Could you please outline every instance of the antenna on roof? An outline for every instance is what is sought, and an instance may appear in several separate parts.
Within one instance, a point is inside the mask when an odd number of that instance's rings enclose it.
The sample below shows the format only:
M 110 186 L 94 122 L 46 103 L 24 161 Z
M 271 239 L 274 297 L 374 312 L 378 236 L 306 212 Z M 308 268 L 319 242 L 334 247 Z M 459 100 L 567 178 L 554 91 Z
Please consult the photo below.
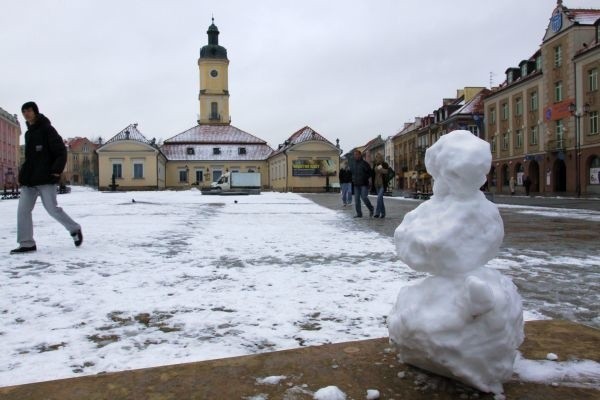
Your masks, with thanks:
M 212 18 L 212 22 L 214 25 L 214 14 L 215 13 L 211 14 Z

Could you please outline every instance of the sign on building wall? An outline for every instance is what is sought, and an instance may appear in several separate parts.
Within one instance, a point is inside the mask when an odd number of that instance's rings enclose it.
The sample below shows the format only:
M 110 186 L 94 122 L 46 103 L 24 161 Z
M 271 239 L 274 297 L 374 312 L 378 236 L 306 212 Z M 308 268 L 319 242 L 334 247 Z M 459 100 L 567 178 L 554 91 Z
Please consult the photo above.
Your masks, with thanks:
M 590 184 L 599 185 L 600 183 L 600 168 L 590 168 Z
M 331 175 L 335 173 L 335 164 L 333 160 L 329 159 L 303 159 L 299 160 L 292 160 L 292 175 L 301 177 L 304 176 L 324 176 Z

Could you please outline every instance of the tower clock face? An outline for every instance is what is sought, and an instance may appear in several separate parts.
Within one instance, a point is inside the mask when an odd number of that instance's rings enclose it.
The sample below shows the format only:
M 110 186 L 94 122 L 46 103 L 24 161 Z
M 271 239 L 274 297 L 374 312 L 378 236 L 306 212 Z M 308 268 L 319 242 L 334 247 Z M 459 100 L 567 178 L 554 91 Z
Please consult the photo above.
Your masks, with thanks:
M 217 77 L 218 75 L 218 71 L 214 69 L 210 71 L 210 75 L 213 77 Z

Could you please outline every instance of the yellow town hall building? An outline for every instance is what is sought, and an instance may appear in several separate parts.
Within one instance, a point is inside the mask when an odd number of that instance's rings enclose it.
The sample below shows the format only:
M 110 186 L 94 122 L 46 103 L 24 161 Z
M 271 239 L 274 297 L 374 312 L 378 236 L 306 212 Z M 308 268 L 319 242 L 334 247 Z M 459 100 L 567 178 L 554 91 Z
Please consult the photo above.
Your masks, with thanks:
M 218 43 L 219 30 L 213 22 L 208 29 L 208 44 L 202 47 L 198 61 L 200 86 L 198 99 L 200 111 L 197 125 L 166 140 L 160 147 L 152 140 L 148 140 L 138 129 L 137 124 L 129 125 L 98 148 L 99 170 L 99 190 L 107 190 L 113 182 L 119 190 L 148 190 L 195 187 L 206 188 L 226 172 L 260 172 L 262 187 L 280 191 L 324 191 L 327 185 L 336 185 L 340 152 L 339 145 L 334 145 L 324 137 L 307 126 L 294 133 L 275 151 L 263 140 L 232 125 L 229 110 L 228 65 L 227 50 Z

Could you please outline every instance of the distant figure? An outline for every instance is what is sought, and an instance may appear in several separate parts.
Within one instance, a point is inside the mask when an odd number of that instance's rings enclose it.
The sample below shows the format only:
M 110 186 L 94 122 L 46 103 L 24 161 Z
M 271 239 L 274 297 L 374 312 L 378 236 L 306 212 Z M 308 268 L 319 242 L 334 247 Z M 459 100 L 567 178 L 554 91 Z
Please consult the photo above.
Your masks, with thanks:
M 354 186 L 355 206 L 356 214 L 354 218 L 362 218 L 361 198 L 365 205 L 369 210 L 370 216 L 373 216 L 374 212 L 374 208 L 368 198 L 369 187 L 372 170 L 369 164 L 362 158 L 362 154 L 358 149 L 353 152 L 355 162 L 354 162 L 352 170 L 352 182 Z
M 136 203 L 135 199 L 132 198 L 132 203 Z
M 389 169 L 389 165 L 383 161 L 383 157 L 380 152 L 375 155 L 375 160 L 373 168 L 374 172 L 374 185 L 377 195 L 377 200 L 375 213 L 374 218 L 385 218 L 385 208 L 383 196 L 386 189 L 387 181 L 387 176 Z
M 515 180 L 514 176 L 511 176 L 509 182 L 509 186 L 510 194 L 513 195 L 515 194 Z
M 83 239 L 80 225 L 73 221 L 57 204 L 57 196 L 56 185 L 59 181 L 67 160 L 67 151 L 62 138 L 44 115 L 39 113 L 38 106 L 33 102 L 27 102 L 22 107 L 22 112 L 28 129 L 25 133 L 25 160 L 19 171 L 19 182 L 21 186 L 21 195 L 19 201 L 17 215 L 17 240 L 19 244 L 18 248 L 11 250 L 10 254 L 33 252 L 37 250 L 33 235 L 32 211 L 39 196 L 46 211 L 69 231 L 74 241 L 75 246 L 80 246 Z
M 525 188 L 526 195 L 529 196 L 530 194 L 530 188 L 532 183 L 531 179 L 527 176 L 526 175 L 523 181 L 523 185 Z
M 351 205 L 352 201 L 352 173 L 349 168 L 347 162 L 344 162 L 339 172 L 339 180 L 340 184 L 342 201 L 344 207 Z

